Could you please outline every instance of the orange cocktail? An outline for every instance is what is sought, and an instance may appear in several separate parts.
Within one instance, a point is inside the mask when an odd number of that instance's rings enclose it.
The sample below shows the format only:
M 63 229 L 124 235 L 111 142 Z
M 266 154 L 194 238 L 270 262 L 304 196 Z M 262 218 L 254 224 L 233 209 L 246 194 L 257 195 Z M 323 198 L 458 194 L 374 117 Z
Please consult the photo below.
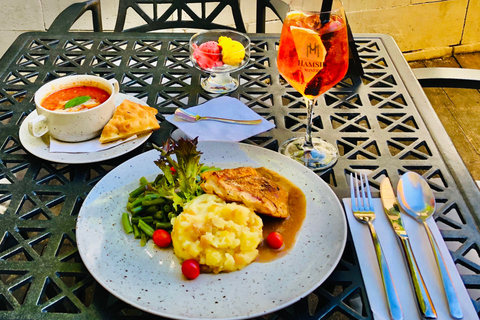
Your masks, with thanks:
M 306 1 L 301 1 L 300 8 L 295 7 L 294 3 L 284 22 L 280 40 L 277 64 L 280 73 L 290 85 L 303 95 L 307 109 L 307 120 L 305 136 L 293 138 L 285 142 L 280 146 L 279 151 L 315 170 L 324 170 L 335 164 L 338 158 L 338 149 L 330 143 L 317 137 L 312 137 L 312 129 L 313 107 L 317 98 L 322 94 L 342 80 L 348 69 L 349 52 L 346 20 L 342 4 L 339 0 L 333 0 L 332 9 L 319 12 L 304 10 L 305 5 L 313 4 Z

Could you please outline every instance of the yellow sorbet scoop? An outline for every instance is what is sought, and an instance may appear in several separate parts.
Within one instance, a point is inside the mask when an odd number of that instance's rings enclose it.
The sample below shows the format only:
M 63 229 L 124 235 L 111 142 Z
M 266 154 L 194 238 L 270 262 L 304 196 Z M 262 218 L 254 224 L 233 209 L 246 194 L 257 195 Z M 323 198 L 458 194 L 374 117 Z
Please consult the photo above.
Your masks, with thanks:
M 229 37 L 221 36 L 218 41 L 219 46 L 222 48 L 222 57 L 223 63 L 235 66 L 241 63 L 245 56 L 245 51 L 244 47 L 240 42 L 233 40 Z

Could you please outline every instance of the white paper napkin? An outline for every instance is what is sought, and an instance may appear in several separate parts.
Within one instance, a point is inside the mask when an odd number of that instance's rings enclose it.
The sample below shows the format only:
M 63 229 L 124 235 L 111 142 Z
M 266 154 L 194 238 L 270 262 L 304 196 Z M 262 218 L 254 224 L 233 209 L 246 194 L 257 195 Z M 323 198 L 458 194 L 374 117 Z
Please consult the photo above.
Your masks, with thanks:
M 137 135 L 134 135 L 126 139 L 120 140 L 105 144 L 101 144 L 98 137 L 87 141 L 77 142 L 66 142 L 60 141 L 50 137 L 50 142 L 49 151 L 52 153 L 89 153 L 109 149 L 126 142 L 137 138 Z
M 257 125 L 245 125 L 203 120 L 192 123 L 180 120 L 173 115 L 166 116 L 166 120 L 176 126 L 190 138 L 192 139 L 198 136 L 198 141 L 231 141 L 236 142 L 241 141 L 250 137 L 269 130 L 275 127 L 274 124 L 266 120 L 237 99 L 224 96 L 213 99 L 203 104 L 188 109 L 188 111 L 204 116 L 210 116 L 233 119 L 244 120 L 251 120 L 262 119 L 261 123 Z
M 374 199 L 376 218 L 373 223 L 376 230 L 394 281 L 401 304 L 405 320 L 421 319 L 417 306 L 412 285 L 410 283 L 410 277 L 399 241 L 383 209 L 381 199 Z M 371 236 L 367 225 L 357 221 L 353 215 L 350 198 L 343 200 L 347 217 L 354 243 L 371 308 L 375 319 L 390 319 L 381 277 Z M 438 320 L 451 319 L 442 283 L 426 233 L 422 225 L 406 214 L 402 214 L 402 219 L 409 236 L 411 245 L 423 277 L 437 312 Z M 430 218 L 427 222 L 436 240 L 444 258 L 460 301 L 465 320 L 470 319 L 478 319 L 470 297 L 434 220 Z

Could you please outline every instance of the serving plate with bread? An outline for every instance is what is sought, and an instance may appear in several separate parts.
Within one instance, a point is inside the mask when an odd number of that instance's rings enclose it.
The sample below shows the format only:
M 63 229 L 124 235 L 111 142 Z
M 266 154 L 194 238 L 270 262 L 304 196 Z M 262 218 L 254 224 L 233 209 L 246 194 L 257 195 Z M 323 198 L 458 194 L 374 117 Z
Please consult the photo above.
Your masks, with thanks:
M 38 157 L 46 160 L 60 163 L 79 164 L 98 162 L 114 158 L 127 153 L 142 145 L 151 135 L 153 131 L 159 128 L 159 124 L 155 118 L 156 109 L 146 106 L 145 102 L 134 97 L 120 93 L 115 94 L 115 102 L 116 108 L 115 112 L 103 129 L 102 133 L 98 139 L 103 143 L 108 143 L 120 139 L 124 139 L 136 134 L 137 138 L 117 145 L 111 148 L 94 152 L 83 153 L 51 152 L 49 148 L 50 139 L 48 133 L 40 137 L 36 137 L 29 132 L 29 122 L 39 115 L 36 110 L 30 113 L 23 121 L 19 131 L 19 137 L 22 144 L 27 151 Z

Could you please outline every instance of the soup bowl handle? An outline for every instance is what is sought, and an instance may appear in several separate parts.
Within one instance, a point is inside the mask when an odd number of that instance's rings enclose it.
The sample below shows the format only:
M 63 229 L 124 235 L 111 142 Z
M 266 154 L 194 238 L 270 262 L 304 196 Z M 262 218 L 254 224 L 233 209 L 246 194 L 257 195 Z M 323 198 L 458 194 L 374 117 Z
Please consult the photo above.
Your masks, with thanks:
M 112 95 L 115 95 L 119 93 L 120 91 L 120 89 L 118 81 L 115 79 L 106 80 L 108 81 L 108 82 L 112 84 L 114 89 Z
M 28 129 L 29 133 L 35 137 L 40 137 L 47 133 L 48 131 L 48 125 L 47 118 L 43 115 L 37 115 L 35 118 L 31 119 L 28 123 Z

